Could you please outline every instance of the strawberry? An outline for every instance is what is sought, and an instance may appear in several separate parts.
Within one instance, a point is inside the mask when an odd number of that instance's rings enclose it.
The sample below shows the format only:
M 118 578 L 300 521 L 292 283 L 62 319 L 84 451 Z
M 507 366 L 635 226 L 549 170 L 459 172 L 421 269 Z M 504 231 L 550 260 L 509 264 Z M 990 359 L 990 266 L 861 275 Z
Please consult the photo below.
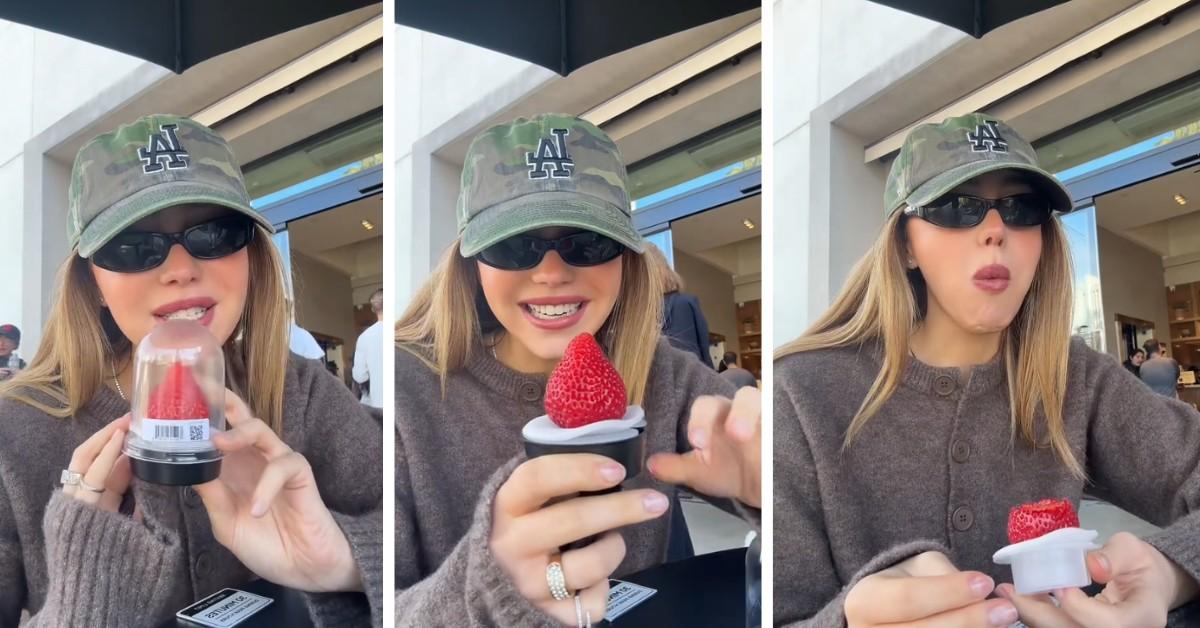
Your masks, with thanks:
M 608 361 L 601 348 L 591 334 L 583 333 L 571 340 L 566 349 L 563 358 L 555 368 L 548 382 L 545 397 L 545 407 L 548 415 L 553 422 L 562 428 L 574 428 L 602 420 L 619 419 L 626 413 L 627 392 L 620 375 Z
M 1045 499 L 1032 504 L 1024 504 L 1011 510 L 1008 523 L 1008 540 L 1013 544 L 1036 538 L 1059 529 L 1071 527 L 1079 527 L 1080 521 L 1070 502 L 1066 500 Z
M 177 362 L 170 366 L 163 380 L 150 392 L 146 412 L 147 419 L 189 419 L 208 418 L 209 412 L 203 392 L 189 369 L 181 363 Z

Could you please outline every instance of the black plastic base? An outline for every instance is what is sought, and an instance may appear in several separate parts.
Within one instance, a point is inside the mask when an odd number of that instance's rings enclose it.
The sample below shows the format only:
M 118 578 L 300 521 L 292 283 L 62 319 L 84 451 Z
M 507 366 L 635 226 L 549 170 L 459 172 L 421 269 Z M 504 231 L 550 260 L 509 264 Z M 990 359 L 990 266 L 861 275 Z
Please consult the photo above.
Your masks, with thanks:
M 174 463 L 152 462 L 130 457 L 131 468 L 134 475 L 141 480 L 155 484 L 177 486 L 190 486 L 204 483 L 214 480 L 220 475 L 221 459 L 203 462 L 183 463 Z

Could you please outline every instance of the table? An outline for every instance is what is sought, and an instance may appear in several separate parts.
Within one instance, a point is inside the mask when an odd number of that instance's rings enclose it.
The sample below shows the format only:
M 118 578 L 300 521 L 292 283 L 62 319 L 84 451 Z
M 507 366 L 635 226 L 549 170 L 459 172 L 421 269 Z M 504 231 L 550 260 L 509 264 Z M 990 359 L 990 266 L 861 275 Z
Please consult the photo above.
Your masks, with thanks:
M 286 626 L 290 628 L 313 628 L 303 593 L 260 579 L 233 588 L 265 596 L 274 600 L 274 602 L 240 624 L 237 628 L 259 628 Z M 199 624 L 192 623 L 173 617 L 158 628 L 200 628 Z
M 745 548 L 737 548 L 698 556 L 688 559 L 660 565 L 619 579 L 656 589 L 657 593 L 611 623 L 606 621 L 600 625 L 618 627 L 653 626 L 657 628 L 710 626 L 724 628 L 738 628 L 745 625 Z

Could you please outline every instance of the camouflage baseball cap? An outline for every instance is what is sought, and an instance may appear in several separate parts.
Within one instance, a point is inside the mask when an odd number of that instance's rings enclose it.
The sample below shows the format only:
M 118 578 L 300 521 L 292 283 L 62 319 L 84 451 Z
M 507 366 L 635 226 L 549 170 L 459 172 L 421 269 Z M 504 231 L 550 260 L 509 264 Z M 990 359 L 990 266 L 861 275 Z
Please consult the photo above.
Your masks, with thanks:
M 1012 169 L 1027 173 L 1030 183 L 1052 198 L 1055 209 L 1064 213 L 1072 210 L 1071 197 L 1062 184 L 1051 174 L 1040 167 L 1034 148 L 1004 122 L 980 112 L 946 119 L 939 124 L 922 124 L 913 129 L 906 137 L 899 154 L 892 164 L 885 190 L 885 218 L 905 206 L 916 207 L 925 205 L 971 179 L 992 171 Z
M 68 238 L 71 246 L 77 245 L 80 257 L 88 258 L 112 238 L 138 221 L 166 208 L 184 204 L 212 204 L 236 210 L 252 218 L 269 231 L 273 231 L 271 223 L 251 207 L 240 168 L 228 143 L 214 131 L 188 118 L 168 115 L 151 115 L 94 138 L 81 148 L 74 162 L 69 192 Z
M 475 138 L 468 151 L 462 175 L 457 210 L 458 231 L 461 237 L 460 255 L 469 257 L 506 238 L 539 228 L 557 226 L 583 229 L 609 236 L 639 254 L 644 250 L 643 240 L 633 226 L 625 167 L 614 142 L 596 126 L 580 118 L 559 114 L 544 114 L 489 128 Z

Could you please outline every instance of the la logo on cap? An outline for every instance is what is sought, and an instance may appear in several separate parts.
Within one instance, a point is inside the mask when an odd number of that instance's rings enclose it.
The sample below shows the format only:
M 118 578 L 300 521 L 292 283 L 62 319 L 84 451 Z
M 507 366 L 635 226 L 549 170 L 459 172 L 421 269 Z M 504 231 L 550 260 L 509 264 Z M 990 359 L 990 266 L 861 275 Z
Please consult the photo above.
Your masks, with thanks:
M 569 133 L 569 129 L 551 129 L 552 138 L 541 138 L 535 152 L 526 152 L 526 162 L 530 167 L 528 174 L 528 179 L 568 178 L 573 174 L 574 163 L 567 151 L 565 138 Z
M 186 169 L 189 165 L 189 154 L 181 145 L 175 131 L 178 125 L 172 124 L 162 124 L 160 128 L 160 132 L 149 137 L 147 146 L 137 151 L 140 158 L 144 163 L 143 170 L 147 175 L 165 170 Z
M 983 152 L 1008 153 L 1008 143 L 1000 136 L 998 126 L 995 121 L 987 121 L 978 125 L 973 133 L 968 131 L 967 136 L 971 143 L 972 152 Z

